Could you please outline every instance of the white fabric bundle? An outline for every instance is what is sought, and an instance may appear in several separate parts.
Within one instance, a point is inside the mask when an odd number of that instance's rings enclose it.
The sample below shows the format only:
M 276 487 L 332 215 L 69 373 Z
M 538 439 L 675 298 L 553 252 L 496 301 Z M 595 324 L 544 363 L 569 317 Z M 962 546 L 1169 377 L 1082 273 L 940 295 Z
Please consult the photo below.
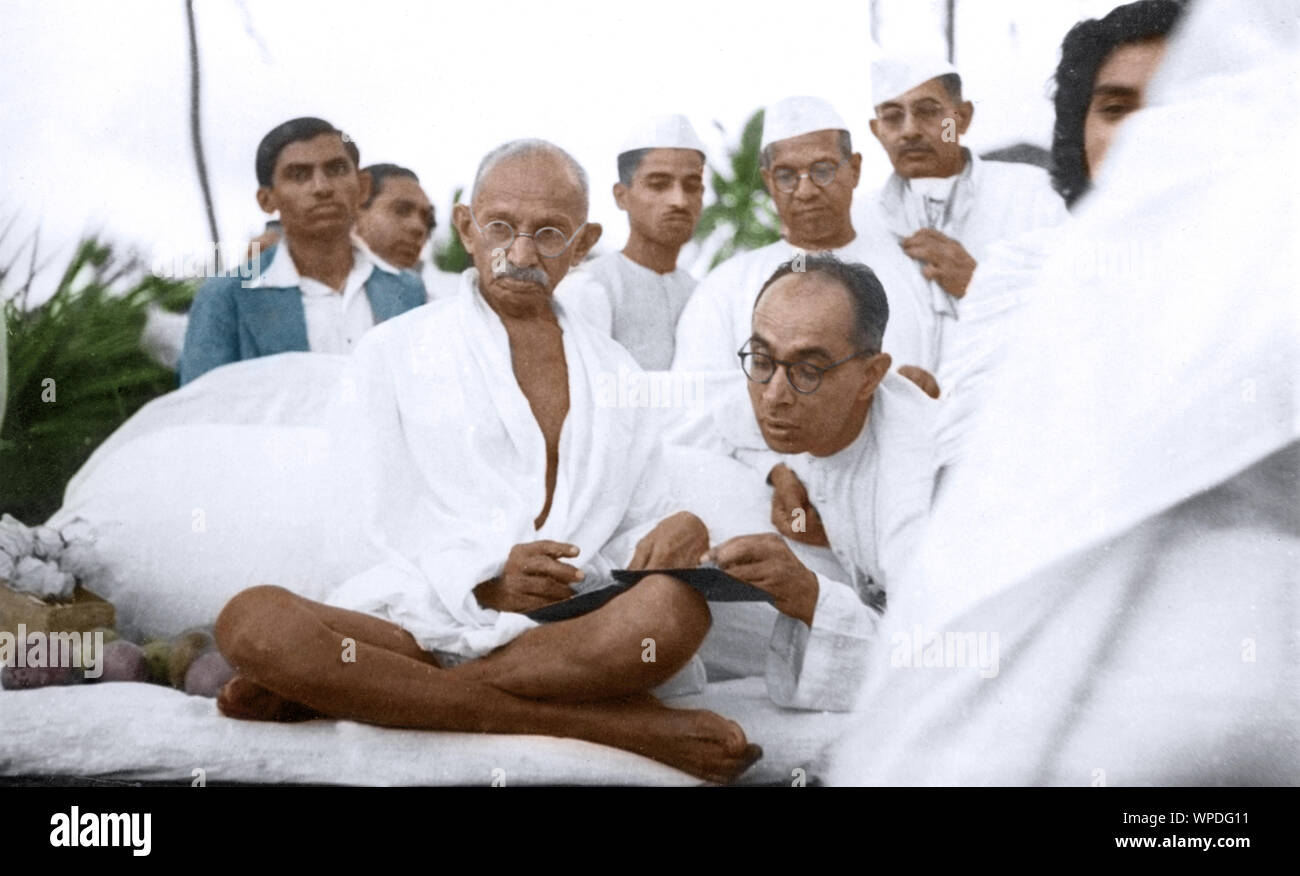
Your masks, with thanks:
M 119 632 L 126 638 L 170 637 L 191 627 L 211 625 L 226 602 L 241 590 L 259 584 L 278 584 L 317 600 L 338 583 L 378 560 L 368 549 L 353 500 L 342 491 L 339 465 L 332 460 L 324 420 L 337 393 L 345 358 L 313 353 L 289 353 L 228 364 L 146 405 L 107 439 L 68 483 L 63 506 L 47 524 L 75 537 L 63 554 L 64 563 L 94 562 L 83 583 L 116 606 Z M 78 527 L 94 527 L 93 543 Z
M 63 533 L 48 526 L 27 527 L 8 513 L 0 517 L 0 580 L 7 580 L 15 590 L 30 594 L 44 600 L 65 600 L 71 597 L 78 580 L 93 571 L 93 559 L 89 552 L 90 533 L 81 525 L 70 525 Z
M 1150 88 L 1150 105 L 1125 122 L 1067 240 L 1050 255 L 1017 320 L 1004 362 L 990 376 L 971 442 L 937 500 L 920 575 L 891 593 L 888 629 L 876 654 L 858 725 L 838 746 L 833 780 L 845 784 L 1125 784 L 1300 783 L 1300 647 L 1294 627 L 1300 535 L 1296 509 L 1297 441 L 1300 437 L 1300 300 L 1296 287 L 1296 172 L 1276 159 L 1300 148 L 1293 104 L 1300 26 L 1283 3 L 1201 0 L 1174 39 Z M 987 677 L 939 646 L 935 661 L 919 667 L 905 659 L 917 640 L 978 633 L 1001 637 L 1002 666 Z

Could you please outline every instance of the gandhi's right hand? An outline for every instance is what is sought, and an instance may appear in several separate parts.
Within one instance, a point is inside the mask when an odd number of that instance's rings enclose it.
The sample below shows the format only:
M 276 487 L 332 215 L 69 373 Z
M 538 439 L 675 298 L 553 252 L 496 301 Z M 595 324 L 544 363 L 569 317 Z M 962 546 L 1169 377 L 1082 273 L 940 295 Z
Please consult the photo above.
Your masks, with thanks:
M 574 595 L 571 585 L 584 579 L 584 573 L 573 566 L 559 561 L 559 557 L 576 557 L 580 549 L 575 545 L 547 540 L 516 545 L 511 550 L 501 575 L 479 584 L 473 591 L 480 606 L 501 611 L 526 612 L 566 599 Z
M 806 489 L 795 473 L 783 464 L 779 464 L 770 471 L 769 480 L 774 489 L 772 502 L 771 521 L 781 535 L 805 544 L 826 547 L 829 543 L 818 512 L 809 499 Z

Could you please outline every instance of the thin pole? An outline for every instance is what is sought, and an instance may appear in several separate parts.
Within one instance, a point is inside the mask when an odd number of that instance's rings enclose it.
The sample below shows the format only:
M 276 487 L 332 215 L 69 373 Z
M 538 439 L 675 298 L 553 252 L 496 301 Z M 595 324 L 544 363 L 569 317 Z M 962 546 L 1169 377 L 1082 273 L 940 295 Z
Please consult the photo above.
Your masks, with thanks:
M 199 60 L 195 19 L 192 0 L 186 0 L 186 7 L 190 52 L 191 79 L 190 100 L 190 127 L 197 171 L 204 201 L 214 255 L 216 259 L 217 270 L 221 271 L 221 257 L 215 212 L 202 145 L 200 113 L 200 79 Z
M 947 59 L 950 64 L 955 63 L 955 8 L 956 0 L 946 0 L 945 33 L 947 48 Z

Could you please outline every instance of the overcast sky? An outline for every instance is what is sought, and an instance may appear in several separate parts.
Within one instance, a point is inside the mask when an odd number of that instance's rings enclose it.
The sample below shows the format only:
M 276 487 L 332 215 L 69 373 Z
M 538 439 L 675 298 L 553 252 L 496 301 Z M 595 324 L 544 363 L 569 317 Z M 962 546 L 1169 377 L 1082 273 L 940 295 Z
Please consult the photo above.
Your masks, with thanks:
M 871 3 L 811 0 L 799 3 L 668 0 L 644 4 L 550 0 L 442 3 L 197 0 L 196 9 L 202 67 L 204 141 L 222 240 L 243 243 L 265 222 L 254 200 L 253 153 L 264 132 L 289 117 L 318 114 L 349 132 L 360 145 L 363 163 L 391 161 L 416 169 L 438 211 L 439 235 L 445 234 L 453 190 L 469 181 L 482 153 L 509 138 L 540 135 L 569 149 L 587 167 L 593 182 L 592 218 L 606 225 L 601 248 L 622 246 L 627 226 L 608 193 L 615 179 L 614 152 L 628 125 L 653 112 L 685 112 L 720 162 L 751 111 L 784 96 L 807 93 L 825 96 L 845 115 L 864 160 L 864 191 L 880 184 L 889 169 L 867 126 L 872 27 Z M 189 72 L 184 0 L 0 0 L 0 114 L 5 128 L 0 148 L 0 217 L 18 216 L 15 232 L 0 250 L 2 260 L 37 226 L 45 255 L 56 255 L 54 275 L 79 233 L 92 228 L 154 260 L 202 250 L 208 237 L 188 129 Z M 977 111 L 966 143 L 979 151 L 1025 140 L 1047 146 L 1052 117 L 1046 89 L 1062 36 L 1074 20 L 1107 12 L 1112 0 L 958 0 L 956 61 Z M 924 45 L 942 52 L 941 1 L 877 0 L 878 36 L 888 51 Z

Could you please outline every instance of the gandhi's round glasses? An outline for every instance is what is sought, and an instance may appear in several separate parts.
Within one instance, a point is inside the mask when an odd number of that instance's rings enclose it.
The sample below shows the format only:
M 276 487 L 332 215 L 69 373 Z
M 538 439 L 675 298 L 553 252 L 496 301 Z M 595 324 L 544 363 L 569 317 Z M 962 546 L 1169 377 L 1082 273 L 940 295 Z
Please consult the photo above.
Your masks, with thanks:
M 863 355 L 872 355 L 871 351 L 863 350 L 827 366 L 819 366 L 805 361 L 793 362 L 777 359 L 766 354 L 742 349 L 738 354 L 743 369 L 750 380 L 762 384 L 768 384 L 775 374 L 777 365 L 785 366 L 787 380 L 792 388 L 802 394 L 812 394 L 819 388 L 825 373 Z
M 830 185 L 834 180 L 840 167 L 847 163 L 848 159 L 844 158 L 837 163 L 827 160 L 814 162 L 806 173 L 799 173 L 790 168 L 780 167 L 771 173 L 775 187 L 786 194 L 794 192 L 803 178 L 808 177 L 818 186 L 824 188 Z
M 547 226 L 530 233 L 517 232 L 509 223 L 501 220 L 492 220 L 484 226 L 480 225 L 475 217 L 471 205 L 469 209 L 472 220 L 490 249 L 508 251 L 517 237 L 527 237 L 532 239 L 539 254 L 545 258 L 555 258 L 565 252 L 587 223 L 583 223 L 569 238 L 559 229 Z

